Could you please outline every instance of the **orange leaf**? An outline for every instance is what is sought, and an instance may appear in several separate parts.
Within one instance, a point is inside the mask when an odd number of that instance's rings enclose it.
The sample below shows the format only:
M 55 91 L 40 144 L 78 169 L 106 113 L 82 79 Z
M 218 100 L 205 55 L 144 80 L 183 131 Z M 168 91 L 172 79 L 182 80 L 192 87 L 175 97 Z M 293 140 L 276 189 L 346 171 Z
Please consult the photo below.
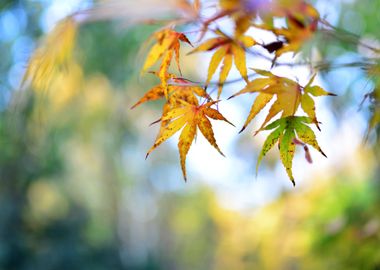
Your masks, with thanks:
M 168 69 L 170 65 L 174 52 L 175 55 L 175 60 L 177 64 L 178 68 L 181 74 L 180 63 L 180 57 L 179 53 L 180 49 L 180 41 L 186 42 L 191 45 L 191 44 L 187 37 L 183 34 L 170 29 L 165 29 L 155 33 L 154 36 L 157 42 L 151 49 L 148 54 L 141 72 L 144 73 L 150 68 L 162 57 L 162 62 L 158 73 L 164 87 L 165 96 L 167 96 L 166 83 L 168 75 Z

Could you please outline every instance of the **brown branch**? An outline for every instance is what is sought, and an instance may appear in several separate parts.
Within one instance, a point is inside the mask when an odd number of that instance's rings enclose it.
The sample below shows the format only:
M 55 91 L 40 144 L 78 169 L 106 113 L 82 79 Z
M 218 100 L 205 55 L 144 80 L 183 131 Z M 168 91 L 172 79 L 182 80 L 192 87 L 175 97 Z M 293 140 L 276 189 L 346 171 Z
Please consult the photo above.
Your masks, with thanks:
M 276 63 L 275 66 L 287 66 L 291 67 L 300 66 L 312 66 L 313 69 L 316 69 L 321 71 L 324 70 L 324 71 L 333 69 L 346 68 L 367 68 L 373 65 L 374 65 L 374 63 L 362 62 L 351 62 L 347 63 L 335 64 L 332 62 L 319 62 L 315 63 L 309 62 L 298 62 L 288 63 L 285 62 L 281 63 Z M 233 79 L 229 80 L 228 80 L 223 83 L 223 85 L 226 85 L 236 83 L 245 80 L 241 77 Z M 212 81 L 209 84 L 209 86 L 221 86 L 220 82 Z M 248 76 L 249 79 L 258 75 L 254 73 L 249 75 Z M 201 83 L 199 82 L 199 84 L 203 84 Z

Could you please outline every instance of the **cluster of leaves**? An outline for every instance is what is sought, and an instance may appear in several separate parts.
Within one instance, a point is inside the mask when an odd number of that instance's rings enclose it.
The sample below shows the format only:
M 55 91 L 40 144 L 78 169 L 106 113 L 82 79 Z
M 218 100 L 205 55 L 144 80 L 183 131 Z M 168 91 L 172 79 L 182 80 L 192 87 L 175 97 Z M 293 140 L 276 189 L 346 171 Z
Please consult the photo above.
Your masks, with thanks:
M 201 1 L 194 1 L 192 7 L 190 3 L 185 7 L 187 12 L 192 11 L 193 20 L 185 21 L 200 24 L 200 40 L 204 37 L 206 32 L 212 33 L 216 36 L 204 41 L 189 53 L 206 52 L 212 52 L 214 56 L 210 60 L 206 82 L 202 84 L 195 84 L 183 78 L 180 67 L 180 43 L 183 42 L 193 46 L 185 34 L 174 30 L 179 25 L 172 22 L 167 26 L 152 35 L 156 42 L 151 48 L 146 59 L 142 72 L 146 72 L 158 62 L 160 67 L 155 73 L 162 82 L 148 91 L 132 108 L 145 102 L 162 98 L 166 100 L 161 118 L 161 127 L 154 144 L 148 152 L 147 156 L 158 146 L 182 128 L 178 146 L 183 174 L 186 181 L 185 159 L 190 147 L 199 129 L 205 138 L 223 155 L 216 142 L 209 118 L 216 120 L 222 120 L 231 124 L 217 109 L 211 108 L 218 103 L 222 93 L 223 87 L 234 63 L 242 78 L 246 83 L 245 87 L 229 98 L 246 93 L 258 93 L 241 131 L 243 131 L 256 116 L 270 101 L 276 97 L 263 124 L 257 132 L 276 128 L 268 137 L 265 142 L 257 164 L 274 145 L 278 142 L 281 160 L 293 184 L 292 163 L 296 145 L 302 145 L 306 152 L 307 160 L 311 161 L 310 155 L 308 151 L 307 144 L 315 148 L 324 155 L 317 142 L 313 130 L 307 125 L 314 124 L 319 130 L 319 123 L 316 116 L 315 105 L 312 96 L 334 95 L 317 86 L 311 86 L 315 76 L 303 87 L 293 80 L 275 75 L 270 71 L 255 69 L 251 69 L 260 77 L 249 82 L 247 69 L 246 53 L 250 47 L 259 46 L 274 54 L 273 63 L 283 54 L 289 52 L 296 54 L 304 43 L 311 38 L 317 29 L 319 14 L 311 5 L 303 1 L 278 1 L 274 2 L 264 1 L 248 1 L 240 0 L 230 1 L 220 0 L 218 10 L 210 19 L 200 19 Z M 252 27 L 260 28 L 273 33 L 277 38 L 271 44 L 261 44 L 246 32 Z M 220 28 L 212 29 L 219 19 L 229 17 L 235 25 L 234 35 L 228 36 Z M 219 76 L 217 96 L 215 100 L 206 92 L 212 78 L 221 65 Z M 167 72 L 174 53 L 179 73 L 178 77 Z M 274 26 L 274 19 L 279 17 L 286 19 L 286 27 L 278 28 Z M 295 116 L 300 106 L 308 117 Z M 278 113 L 282 113 L 280 119 L 268 124 Z M 261 19 L 261 24 L 255 23 Z
M 266 140 L 258 160 L 258 164 L 273 145 L 277 143 L 280 151 L 280 158 L 293 184 L 292 163 L 296 145 L 301 146 L 305 151 L 306 159 L 311 163 L 311 158 L 307 145 L 311 145 L 324 155 L 317 143 L 311 125 L 320 130 L 316 111 L 314 97 L 335 95 L 313 84 L 316 73 L 306 85 L 302 86 L 297 81 L 274 74 L 272 69 L 264 70 L 250 67 L 246 58 L 248 52 L 259 56 L 264 49 L 271 55 L 272 67 L 278 64 L 278 60 L 285 53 L 296 55 L 302 48 L 317 32 L 320 24 L 326 25 L 326 21 L 320 18 L 318 11 L 309 3 L 304 0 L 219 0 L 211 3 L 214 13 L 206 18 L 203 13 L 208 1 L 192 0 L 175 0 L 175 8 L 180 11 L 181 17 L 165 23 L 163 27 L 153 33 L 149 41 L 154 42 L 149 51 L 140 74 L 153 73 L 161 82 L 149 90 L 132 108 L 146 102 L 161 99 L 165 100 L 160 119 L 161 125 L 155 141 L 147 156 L 157 147 L 181 129 L 178 146 L 183 175 L 186 181 L 186 156 L 199 129 L 208 142 L 223 155 L 216 142 L 210 119 L 224 121 L 231 124 L 219 111 L 218 103 L 223 96 L 223 89 L 233 65 L 234 64 L 246 86 L 229 98 L 248 93 L 257 95 L 240 133 L 244 130 L 267 105 L 271 103 L 268 114 L 260 127 L 255 133 L 275 129 Z M 73 60 L 71 55 L 79 22 L 83 22 L 83 18 L 77 19 L 74 14 L 60 23 L 31 58 L 24 80 L 31 82 L 35 89 L 45 89 L 57 70 L 64 70 Z M 212 52 L 205 83 L 196 83 L 189 80 L 182 73 L 180 65 L 182 44 L 193 47 L 188 55 L 204 52 Z M 274 38 L 269 44 L 261 42 L 253 35 L 251 29 L 270 32 Z M 194 40 L 189 39 L 185 33 L 178 31 L 189 25 L 197 25 L 199 36 Z M 227 34 L 217 25 L 221 19 L 232 21 L 234 29 L 233 34 Z M 369 128 L 376 126 L 379 121 L 379 110 L 376 102 Z M 178 71 L 175 75 L 169 71 L 173 61 L 176 65 Z M 378 65 L 368 73 L 378 76 Z M 219 67 L 218 82 L 211 82 Z M 378 89 L 370 95 L 378 102 Z M 217 86 L 218 92 L 213 96 L 212 85 Z M 281 28 L 275 21 L 283 20 Z M 205 39 L 206 34 L 212 38 Z M 256 79 L 250 80 L 253 75 Z

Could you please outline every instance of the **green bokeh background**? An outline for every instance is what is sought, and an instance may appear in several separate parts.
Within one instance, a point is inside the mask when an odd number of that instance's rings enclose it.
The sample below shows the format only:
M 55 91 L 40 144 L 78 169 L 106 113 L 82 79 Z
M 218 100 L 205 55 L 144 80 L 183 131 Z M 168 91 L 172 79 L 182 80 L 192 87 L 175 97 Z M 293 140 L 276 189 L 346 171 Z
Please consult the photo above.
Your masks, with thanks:
M 143 163 L 135 156 L 143 156 L 150 143 L 149 129 L 137 124 L 142 119 L 153 119 L 160 109 L 159 104 L 146 107 L 136 112 L 128 110 L 135 100 L 154 83 L 154 79 L 139 80 L 140 63 L 135 59 L 143 42 L 156 28 L 152 26 L 122 27 L 120 21 L 98 22 L 85 25 L 80 28 L 74 56 L 82 67 L 83 89 L 75 89 L 76 93 L 62 103 L 50 102 L 49 94 L 37 95 L 32 91 L 15 90 L 14 76 L 21 75 L 29 56 L 44 33 L 42 17 L 52 1 L 1 1 L 0 10 L 0 66 L 0 269 L 44 270 L 77 269 L 380 269 L 380 196 L 379 143 L 374 131 L 369 141 L 357 155 L 357 163 L 346 168 L 337 168 L 335 179 L 318 179 L 318 186 L 283 193 L 273 202 L 263 207 L 241 211 L 225 208 L 211 186 L 199 184 L 183 185 L 178 173 L 178 161 L 175 151 L 164 149 L 148 162 Z M 380 4 L 378 0 L 365 0 L 345 4 L 337 1 L 340 7 L 336 14 L 338 26 L 350 31 L 344 18 L 349 14 L 360 21 L 361 26 L 353 30 L 358 36 L 368 36 L 379 40 Z M 342 56 L 354 54 L 357 48 L 342 41 L 323 42 L 315 40 L 323 56 L 332 61 Z M 363 93 L 352 95 L 353 85 L 349 85 L 341 91 L 341 100 L 329 105 L 337 114 L 346 107 L 357 106 Z M 323 76 L 327 84 L 334 86 L 339 77 L 332 78 L 326 70 Z M 369 117 L 368 109 L 357 113 Z M 359 79 L 364 77 L 365 73 L 359 73 Z M 317 1 L 322 5 L 329 1 Z

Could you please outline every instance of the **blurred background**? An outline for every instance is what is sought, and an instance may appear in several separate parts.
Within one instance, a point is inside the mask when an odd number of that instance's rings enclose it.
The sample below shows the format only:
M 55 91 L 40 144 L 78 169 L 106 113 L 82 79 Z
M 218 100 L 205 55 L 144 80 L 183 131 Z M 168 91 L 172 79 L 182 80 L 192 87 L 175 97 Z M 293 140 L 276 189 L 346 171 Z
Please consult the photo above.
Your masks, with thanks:
M 252 131 L 261 123 L 260 118 L 240 136 L 238 130 L 220 123 L 214 123 L 216 139 L 228 158 L 223 158 L 199 136 L 188 155 L 188 183 L 183 182 L 175 138 L 160 146 L 146 161 L 145 154 L 154 141 L 158 127 L 148 125 L 159 117 L 162 103 L 145 104 L 135 109 L 129 109 L 145 92 L 158 82 L 154 76 L 138 74 L 147 50 L 140 52 L 144 42 L 159 26 L 134 24 L 142 14 L 152 13 L 156 9 L 133 10 L 136 1 L 126 1 L 117 9 L 102 13 L 106 19 L 79 25 L 71 62 L 52 77 L 48 89 L 21 89 L 20 85 L 30 57 L 41 41 L 62 18 L 74 12 L 91 8 L 95 2 L 79 0 L 0 0 L 0 269 L 50 269 L 54 270 L 65 269 L 380 269 L 380 179 L 378 126 L 368 132 L 369 122 L 376 108 L 367 100 L 360 106 L 365 95 L 380 83 L 358 67 L 333 68 L 341 64 L 378 58 L 359 44 L 322 34 L 315 38 L 303 54 L 329 63 L 317 77 L 316 83 L 339 96 L 334 98 L 320 98 L 317 104 L 317 113 L 323 126 L 317 137 L 328 158 L 320 157 L 316 151 L 312 152 L 314 163 L 309 165 L 304 159 L 302 151 L 297 152 L 293 168 L 297 184 L 294 189 L 278 159 L 278 150 L 272 150 L 255 176 L 256 158 L 267 133 L 252 137 Z M 323 17 L 332 24 L 355 34 L 362 40 L 374 46 L 380 45 L 380 0 L 320 0 L 313 2 Z M 183 46 L 182 68 L 187 77 L 199 81 L 205 81 L 210 54 L 185 57 L 189 47 Z M 220 111 L 238 127 L 242 126 L 254 97 L 247 97 L 220 103 Z M 307 83 L 311 73 L 308 67 L 278 67 L 275 72 Z M 230 84 L 225 90 L 225 97 L 241 89 L 242 84 Z M 251 56 L 251 66 L 271 66 Z M 194 41 L 191 29 L 184 29 Z

